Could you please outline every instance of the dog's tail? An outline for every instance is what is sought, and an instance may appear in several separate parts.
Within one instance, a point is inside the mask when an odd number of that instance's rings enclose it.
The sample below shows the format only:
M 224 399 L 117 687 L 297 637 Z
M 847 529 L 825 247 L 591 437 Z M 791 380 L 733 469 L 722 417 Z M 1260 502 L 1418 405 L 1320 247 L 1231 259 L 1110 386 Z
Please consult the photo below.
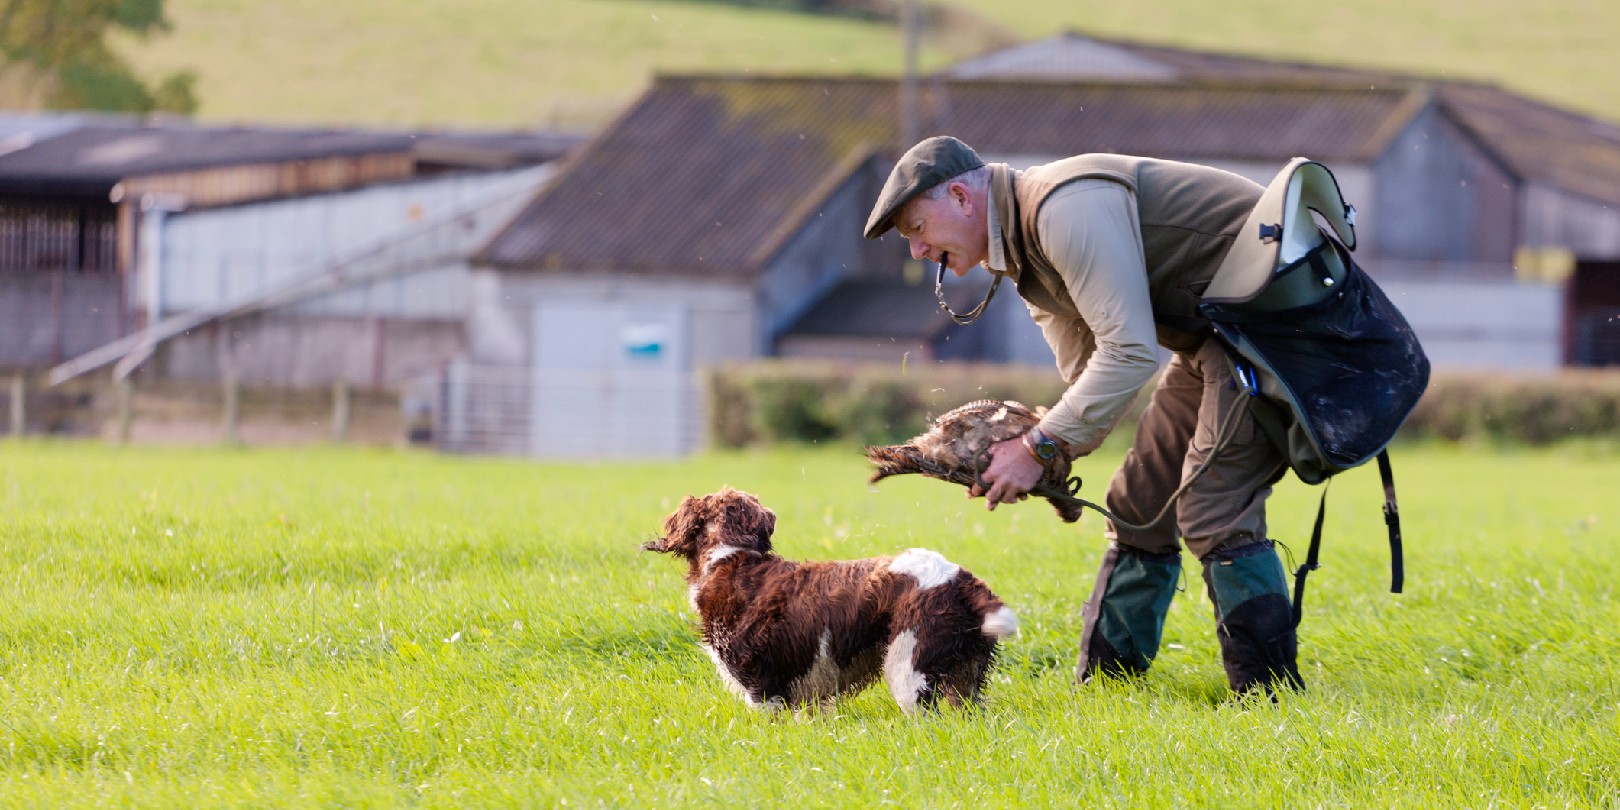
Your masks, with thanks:
M 986 615 L 981 630 L 986 635 L 992 639 L 998 641 L 1017 634 L 1019 628 L 1019 624 L 1016 614 L 1008 607 L 1002 605 L 992 612 Z

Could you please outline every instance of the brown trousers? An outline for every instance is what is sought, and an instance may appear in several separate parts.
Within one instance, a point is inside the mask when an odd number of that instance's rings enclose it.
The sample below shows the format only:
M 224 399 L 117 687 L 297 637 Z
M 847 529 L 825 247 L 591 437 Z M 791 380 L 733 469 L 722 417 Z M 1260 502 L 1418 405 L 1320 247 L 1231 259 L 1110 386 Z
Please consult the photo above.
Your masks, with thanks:
M 1234 384 L 1231 364 L 1219 343 L 1210 337 L 1196 351 L 1174 355 L 1144 413 L 1131 448 L 1109 485 L 1106 499 L 1109 509 L 1124 521 L 1141 526 L 1157 515 L 1178 487 L 1208 459 L 1235 400 L 1249 395 Z M 1266 539 L 1265 503 L 1286 462 L 1266 438 L 1246 406 L 1236 412 L 1226 430 L 1233 436 L 1205 473 L 1193 483 L 1163 520 L 1146 530 L 1130 530 L 1110 522 L 1107 537 L 1153 555 L 1178 552 L 1183 538 L 1188 549 L 1201 561 L 1216 551 L 1241 547 Z

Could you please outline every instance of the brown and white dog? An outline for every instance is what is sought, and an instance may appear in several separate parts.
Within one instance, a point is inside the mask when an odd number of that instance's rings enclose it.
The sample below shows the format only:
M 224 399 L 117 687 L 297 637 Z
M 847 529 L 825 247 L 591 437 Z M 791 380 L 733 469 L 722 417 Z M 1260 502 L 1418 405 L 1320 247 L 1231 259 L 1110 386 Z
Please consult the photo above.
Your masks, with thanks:
M 664 535 L 641 548 L 676 555 L 688 561 L 689 598 L 701 621 L 702 645 L 715 663 L 725 684 L 749 704 L 771 708 L 829 704 L 835 697 L 860 690 L 882 675 L 899 706 L 908 713 L 944 700 L 953 705 L 977 702 L 995 659 L 998 641 L 1017 632 L 1017 617 L 978 578 L 935 552 L 913 548 L 896 556 L 834 562 L 794 562 L 773 554 L 771 540 L 777 516 L 753 495 L 729 488 L 701 497 L 688 496 L 664 522 Z

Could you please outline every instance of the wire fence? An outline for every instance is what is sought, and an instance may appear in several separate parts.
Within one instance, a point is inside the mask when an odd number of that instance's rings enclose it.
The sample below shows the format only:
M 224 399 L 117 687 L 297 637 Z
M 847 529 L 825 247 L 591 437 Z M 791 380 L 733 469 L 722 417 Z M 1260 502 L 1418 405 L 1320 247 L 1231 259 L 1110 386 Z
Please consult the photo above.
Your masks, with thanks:
M 433 444 L 446 452 L 579 459 L 677 458 L 694 452 L 707 445 L 704 388 L 691 373 L 628 373 L 623 370 L 531 370 L 526 368 L 481 366 L 457 362 L 433 380 Z

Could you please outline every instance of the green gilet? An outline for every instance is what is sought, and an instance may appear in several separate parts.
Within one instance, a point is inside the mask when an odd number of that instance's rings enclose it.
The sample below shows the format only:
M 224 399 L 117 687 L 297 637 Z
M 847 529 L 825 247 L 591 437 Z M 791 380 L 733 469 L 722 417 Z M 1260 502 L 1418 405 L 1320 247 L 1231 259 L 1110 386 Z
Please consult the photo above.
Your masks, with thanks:
M 1159 342 L 1174 351 L 1191 351 L 1202 341 L 1208 325 L 1198 311 L 1199 298 L 1261 195 L 1263 187 L 1234 173 L 1196 164 L 1111 154 L 1085 154 L 1038 166 L 1023 172 L 996 172 L 996 180 L 1011 184 L 1012 216 L 1003 224 L 1010 260 L 1019 266 L 1018 291 L 1029 304 L 1063 317 L 1080 317 L 1063 281 L 1038 242 L 1036 224 L 1041 205 L 1057 189 L 1076 180 L 1094 178 L 1117 182 L 1135 191 L 1150 293 Z

